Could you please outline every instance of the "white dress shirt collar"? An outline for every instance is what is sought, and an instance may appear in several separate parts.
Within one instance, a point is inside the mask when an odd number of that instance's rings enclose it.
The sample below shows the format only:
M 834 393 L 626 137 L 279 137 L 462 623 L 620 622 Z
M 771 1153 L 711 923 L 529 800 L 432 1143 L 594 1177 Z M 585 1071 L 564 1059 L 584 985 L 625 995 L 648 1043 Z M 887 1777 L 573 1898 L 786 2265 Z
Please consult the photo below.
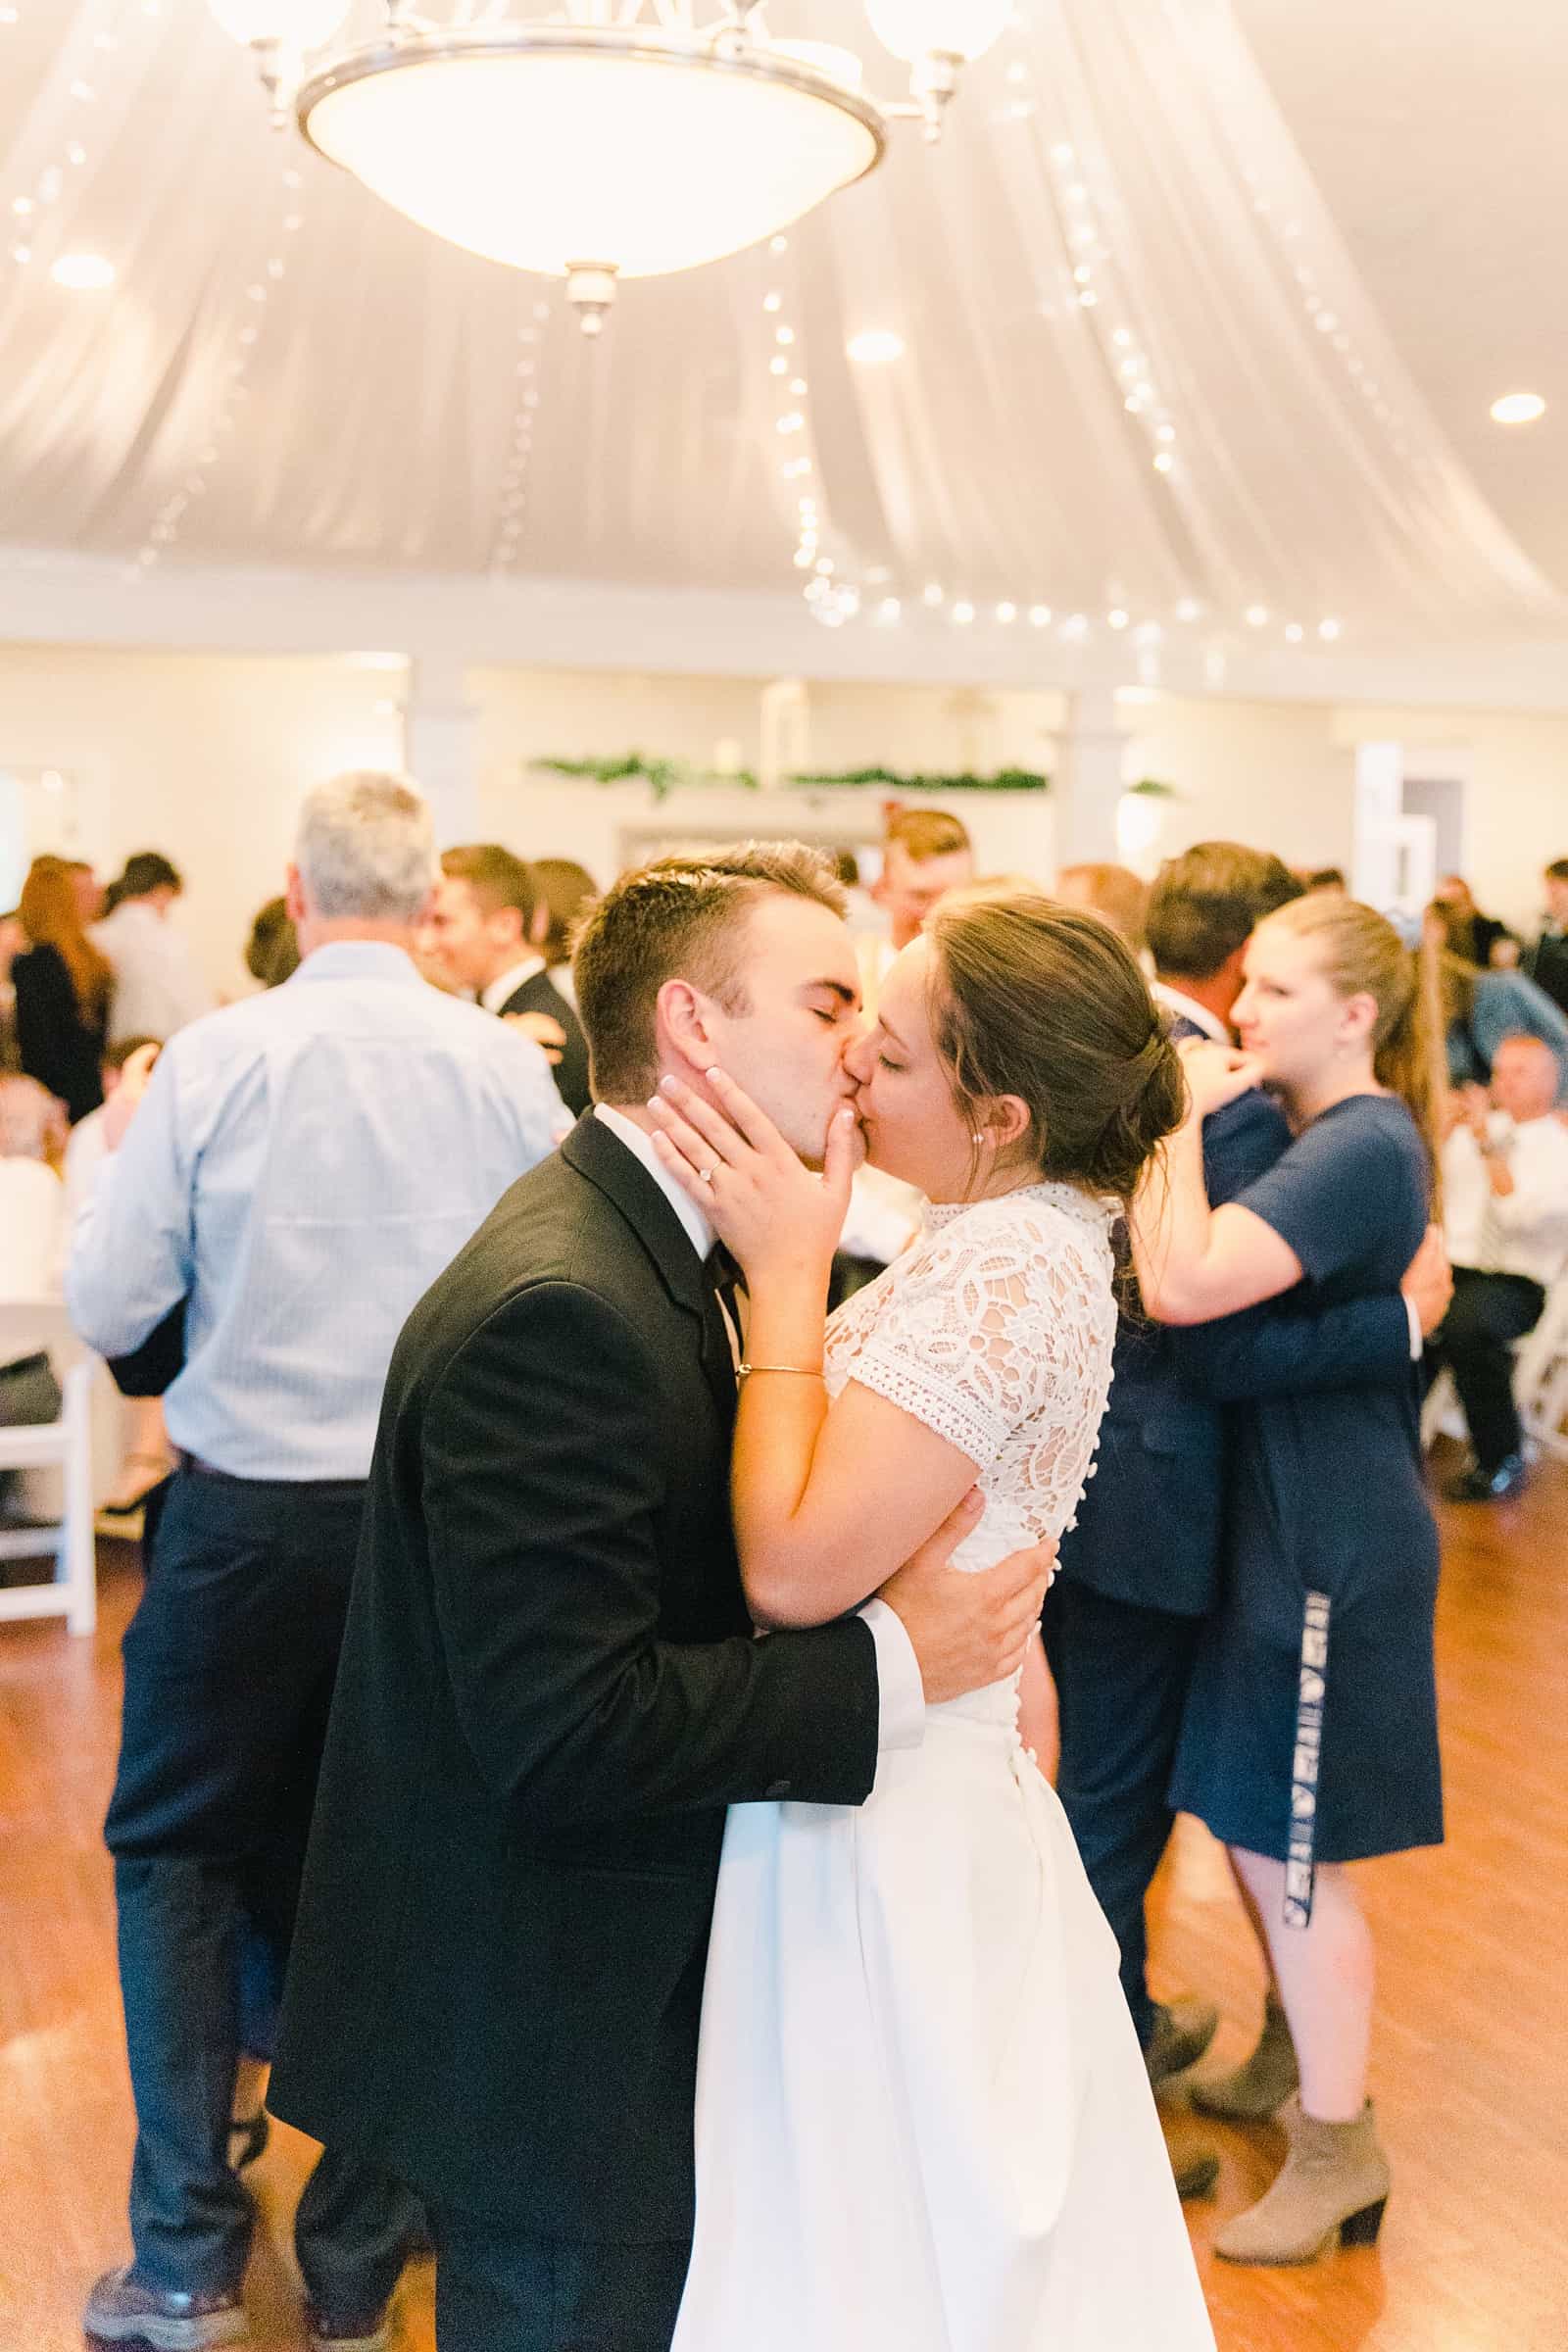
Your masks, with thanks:
M 1200 1030 L 1211 1042 L 1228 1047 L 1233 1041 L 1225 1026 L 1211 1010 L 1165 982 L 1156 979 L 1151 985 L 1151 992 L 1156 1002 L 1168 1011 L 1185 1019 Z
M 545 960 L 539 954 L 533 954 L 520 960 L 489 983 L 479 992 L 477 1002 L 484 1010 L 493 1013 L 500 1013 L 513 995 L 528 981 L 546 969 Z
M 699 1257 L 706 1261 L 711 1251 L 716 1237 L 703 1210 L 694 1202 L 657 1156 L 651 1136 L 622 1111 L 599 1102 L 593 1112 L 643 1165 L 671 1205 Z

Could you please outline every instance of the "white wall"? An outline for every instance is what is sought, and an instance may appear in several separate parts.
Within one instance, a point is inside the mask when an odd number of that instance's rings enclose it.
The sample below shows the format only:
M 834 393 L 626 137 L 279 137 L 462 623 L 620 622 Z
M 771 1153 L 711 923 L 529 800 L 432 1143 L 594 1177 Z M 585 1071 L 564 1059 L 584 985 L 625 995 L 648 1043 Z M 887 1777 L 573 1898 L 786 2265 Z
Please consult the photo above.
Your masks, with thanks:
M 310 784 L 348 765 L 400 763 L 399 678 L 335 660 L 0 647 L 0 767 L 64 769 L 79 787 L 82 849 L 109 871 L 133 848 L 162 848 L 187 871 L 183 916 L 217 986 L 243 985 L 239 954 L 254 908 L 279 887 L 296 807 Z M 1407 743 L 1414 769 L 1438 768 L 1437 746 L 1473 778 L 1467 865 L 1482 903 L 1521 922 L 1535 913 L 1543 863 L 1568 852 L 1568 717 L 1165 697 L 1121 710 L 1129 734 L 1126 772 L 1173 782 L 1182 797 L 1162 809 L 1160 854 L 1214 835 L 1270 844 L 1294 861 L 1348 861 L 1353 821 L 1353 746 L 1385 736 Z M 678 798 L 658 811 L 643 791 L 548 784 L 526 770 L 537 757 L 643 753 L 707 765 L 721 738 L 735 739 L 748 765 L 758 761 L 760 680 L 516 668 L 471 668 L 481 830 L 533 855 L 574 855 L 601 876 L 613 870 L 627 827 L 700 833 L 704 824 L 786 831 L 805 823 L 828 835 L 874 829 L 876 807 L 830 794 L 806 810 L 788 797 Z M 1067 713 L 1060 695 L 916 685 L 812 685 L 811 763 L 828 772 L 881 763 L 900 771 L 1059 765 L 1055 739 Z M 1015 796 L 965 804 L 984 868 L 1050 873 L 1054 861 L 1051 802 Z
M 137 848 L 159 848 L 181 865 L 188 889 L 179 914 L 215 985 L 228 992 L 251 986 L 239 958 L 254 910 L 280 888 L 297 805 L 310 785 L 351 765 L 398 765 L 400 731 L 396 715 L 376 710 L 387 694 L 386 677 L 321 660 L 265 660 L 0 648 L 0 767 L 59 768 L 74 780 L 78 794 L 80 850 L 107 878 Z
M 1365 738 L 1397 740 L 1404 746 L 1406 769 L 1418 775 L 1460 774 L 1468 780 L 1463 866 L 1480 906 L 1529 932 L 1542 911 L 1541 873 L 1545 863 L 1568 855 L 1568 718 L 1479 710 L 1434 710 L 1374 708 L 1337 714 L 1341 732 L 1351 717 Z
M 477 706 L 480 807 L 485 830 L 533 856 L 572 856 L 605 880 L 616 869 L 628 831 L 699 834 L 705 825 L 766 834 L 798 826 L 847 841 L 875 838 L 881 794 L 825 793 L 805 807 L 792 796 L 684 793 L 658 808 L 643 787 L 562 786 L 528 770 L 540 758 L 612 758 L 634 751 L 706 769 L 726 738 L 739 746 L 743 766 L 759 766 L 761 681 L 487 668 L 469 671 L 468 691 Z M 1004 765 L 1050 771 L 1062 705 L 1057 695 L 981 695 L 946 688 L 831 685 L 810 689 L 810 765 L 818 772 L 843 774 L 881 764 L 898 772 L 993 772 Z M 1048 874 L 1054 862 L 1050 804 L 1042 796 L 990 796 L 963 804 L 983 868 Z

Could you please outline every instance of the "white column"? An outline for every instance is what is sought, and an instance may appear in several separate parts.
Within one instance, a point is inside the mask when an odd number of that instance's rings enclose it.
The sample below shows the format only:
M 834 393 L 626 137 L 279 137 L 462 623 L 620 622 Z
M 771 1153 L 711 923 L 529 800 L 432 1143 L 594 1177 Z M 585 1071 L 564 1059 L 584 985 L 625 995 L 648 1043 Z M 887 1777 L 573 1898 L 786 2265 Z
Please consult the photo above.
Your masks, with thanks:
M 411 662 L 403 712 L 405 768 L 432 803 L 438 845 L 447 847 L 476 839 L 480 830 L 477 744 L 478 706 L 468 699 L 465 662 L 457 658 L 420 656 Z
M 1123 791 L 1123 765 L 1127 742 L 1112 688 L 1080 690 L 1072 699 L 1068 720 L 1058 740 L 1059 758 L 1055 792 L 1057 859 L 1059 867 L 1087 861 L 1118 861 L 1116 815 Z

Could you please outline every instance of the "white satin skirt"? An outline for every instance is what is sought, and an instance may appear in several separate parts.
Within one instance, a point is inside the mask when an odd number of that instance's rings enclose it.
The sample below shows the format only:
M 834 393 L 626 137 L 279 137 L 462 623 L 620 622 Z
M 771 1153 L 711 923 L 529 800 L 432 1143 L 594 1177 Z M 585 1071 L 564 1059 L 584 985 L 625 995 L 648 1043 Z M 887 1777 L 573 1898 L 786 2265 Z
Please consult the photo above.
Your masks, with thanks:
M 872 1797 L 861 1809 L 763 1803 L 731 1810 L 724 1845 L 703 2014 L 696 2119 L 696 2243 L 673 2352 L 1213 2352 L 1214 2344 L 1143 2060 L 1119 1983 L 1115 1943 L 1092 1893 L 1059 1803 L 1009 1727 L 935 1709 L 921 1748 L 883 1756 Z

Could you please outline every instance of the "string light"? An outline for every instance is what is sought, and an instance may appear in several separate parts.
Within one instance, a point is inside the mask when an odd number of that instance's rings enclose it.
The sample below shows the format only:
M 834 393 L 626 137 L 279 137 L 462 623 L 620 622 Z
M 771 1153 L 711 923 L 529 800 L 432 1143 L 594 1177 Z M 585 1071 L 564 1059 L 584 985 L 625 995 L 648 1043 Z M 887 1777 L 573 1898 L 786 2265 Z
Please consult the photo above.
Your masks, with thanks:
M 517 331 L 514 404 L 507 464 L 498 484 L 497 514 L 489 560 L 489 574 L 494 581 L 505 578 L 515 564 L 528 514 L 537 416 L 540 405 L 539 361 L 545 330 L 552 315 L 549 300 L 530 300 Z
M 131 565 L 131 578 L 144 580 L 177 542 L 192 505 L 205 496 L 252 388 L 249 379 L 275 289 L 287 277 L 289 246 L 304 225 L 302 173 L 289 165 L 280 173 L 275 200 L 274 242 L 258 276 L 247 285 L 243 321 L 233 336 L 232 348 L 219 374 L 215 398 L 190 466 L 159 507 Z

